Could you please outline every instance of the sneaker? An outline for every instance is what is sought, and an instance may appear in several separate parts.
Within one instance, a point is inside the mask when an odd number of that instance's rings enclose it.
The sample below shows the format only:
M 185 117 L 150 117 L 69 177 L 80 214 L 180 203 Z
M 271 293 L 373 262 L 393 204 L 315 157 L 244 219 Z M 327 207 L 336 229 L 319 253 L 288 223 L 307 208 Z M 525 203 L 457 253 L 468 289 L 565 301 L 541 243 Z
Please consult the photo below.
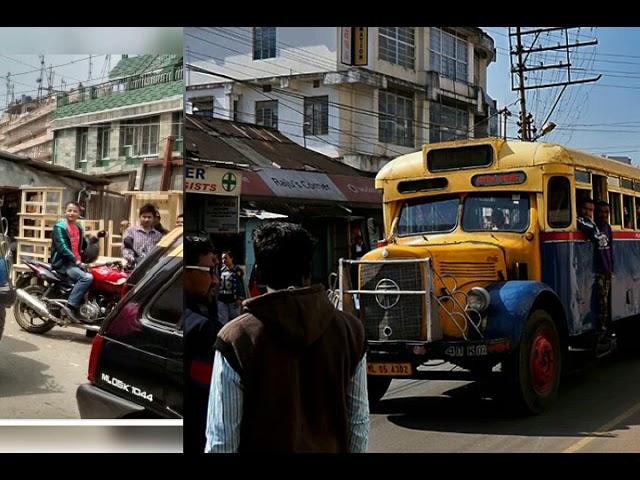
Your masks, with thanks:
M 601 357 L 609 354 L 614 352 L 617 348 L 617 339 L 614 333 L 605 332 L 603 336 L 599 336 L 598 341 L 596 345 L 596 357 Z
M 604 339 L 599 339 L 598 343 L 597 341 L 595 352 L 596 356 L 597 357 L 599 358 L 606 355 L 611 352 L 612 348 L 612 346 L 611 341 L 607 338 L 602 338 Z
M 68 304 L 66 305 L 65 306 L 65 311 L 69 317 L 76 320 L 80 320 L 81 317 L 78 306 L 73 306 Z

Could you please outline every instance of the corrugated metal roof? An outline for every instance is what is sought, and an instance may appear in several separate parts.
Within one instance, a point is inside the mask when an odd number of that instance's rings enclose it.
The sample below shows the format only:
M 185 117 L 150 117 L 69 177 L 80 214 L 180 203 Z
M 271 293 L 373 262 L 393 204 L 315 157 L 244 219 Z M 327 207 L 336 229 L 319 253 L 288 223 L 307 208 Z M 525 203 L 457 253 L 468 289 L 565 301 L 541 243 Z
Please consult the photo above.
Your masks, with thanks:
M 205 160 L 228 165 L 232 164 L 252 168 L 279 168 L 295 170 L 314 171 L 332 174 L 367 176 L 373 177 L 375 174 L 358 170 L 330 157 L 303 147 L 294 142 L 277 130 L 265 127 L 198 115 L 185 114 L 185 147 L 187 158 Z
M 27 166 L 43 171 L 78 180 L 95 185 L 108 185 L 110 181 L 98 178 L 94 176 L 82 173 L 68 168 L 39 161 L 33 160 L 30 158 L 18 155 L 12 154 L 6 151 L 0 150 L 0 159 Z

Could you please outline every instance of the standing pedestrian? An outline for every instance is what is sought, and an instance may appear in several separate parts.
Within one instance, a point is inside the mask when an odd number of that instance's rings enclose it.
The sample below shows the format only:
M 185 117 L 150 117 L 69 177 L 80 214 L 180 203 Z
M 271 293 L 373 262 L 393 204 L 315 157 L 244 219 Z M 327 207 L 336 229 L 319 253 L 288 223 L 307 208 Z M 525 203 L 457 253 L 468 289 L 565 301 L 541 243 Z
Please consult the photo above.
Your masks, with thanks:
M 368 410 L 364 329 L 360 320 L 333 307 L 322 285 L 311 285 L 313 242 L 307 231 L 297 225 L 285 223 L 271 223 L 254 232 L 254 246 L 256 262 L 269 293 L 244 301 L 246 313 L 225 325 L 218 334 L 207 423 L 207 452 L 366 452 L 368 440 Z

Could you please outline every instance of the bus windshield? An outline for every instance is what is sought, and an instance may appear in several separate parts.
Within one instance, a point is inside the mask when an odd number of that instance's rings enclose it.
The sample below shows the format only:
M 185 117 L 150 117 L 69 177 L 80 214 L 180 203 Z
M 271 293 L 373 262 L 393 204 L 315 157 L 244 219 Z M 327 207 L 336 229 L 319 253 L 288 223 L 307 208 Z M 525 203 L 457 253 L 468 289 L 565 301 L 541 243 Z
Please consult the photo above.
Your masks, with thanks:
M 529 227 L 529 197 L 527 193 L 497 192 L 489 193 L 473 193 L 465 196 L 462 211 L 462 229 L 469 232 L 484 231 L 523 232 Z M 460 197 L 455 195 L 444 195 L 411 199 L 406 201 L 402 208 L 396 229 L 397 235 L 402 236 L 451 232 L 457 227 L 460 202 Z
M 397 226 L 397 234 L 401 236 L 428 233 L 452 231 L 457 226 L 458 214 L 458 209 L 460 202 L 459 196 L 439 196 L 437 197 L 430 197 L 413 199 L 406 201 L 402 208 Z
M 523 232 L 529 227 L 529 199 L 527 194 L 515 193 L 494 193 L 470 194 L 465 198 L 463 211 L 462 226 L 465 231 L 502 231 Z

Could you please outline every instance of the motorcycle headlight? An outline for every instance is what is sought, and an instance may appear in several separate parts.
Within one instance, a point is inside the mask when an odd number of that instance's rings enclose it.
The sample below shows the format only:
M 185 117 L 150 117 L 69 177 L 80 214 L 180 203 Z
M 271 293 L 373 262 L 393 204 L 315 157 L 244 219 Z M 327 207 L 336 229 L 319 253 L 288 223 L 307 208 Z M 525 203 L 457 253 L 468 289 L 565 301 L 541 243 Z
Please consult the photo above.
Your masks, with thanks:
M 485 289 L 481 287 L 474 287 L 468 292 L 467 297 L 468 301 L 467 306 L 468 309 L 472 309 L 480 313 L 484 312 L 488 307 L 490 303 L 491 298 L 489 292 Z

